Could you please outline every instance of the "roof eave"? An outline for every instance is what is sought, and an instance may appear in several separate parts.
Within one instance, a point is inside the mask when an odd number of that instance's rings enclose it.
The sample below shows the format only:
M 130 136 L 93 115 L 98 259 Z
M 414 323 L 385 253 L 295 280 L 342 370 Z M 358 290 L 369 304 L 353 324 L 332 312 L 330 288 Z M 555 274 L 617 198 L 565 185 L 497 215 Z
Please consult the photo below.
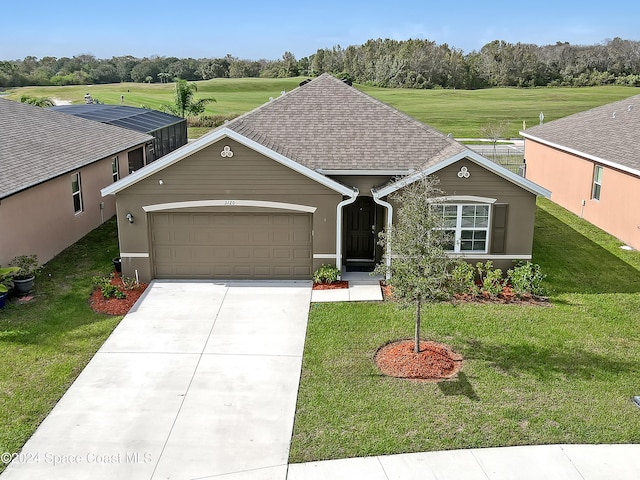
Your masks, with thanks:
M 398 181 L 387 185 L 376 191 L 377 196 L 384 197 L 424 177 L 434 174 L 452 164 L 466 158 L 480 165 L 495 174 L 513 183 L 535 195 L 547 198 L 551 197 L 550 191 L 506 169 L 500 165 L 482 156 L 471 150 L 467 149 L 455 155 L 430 167 L 415 173 Z
M 281 154 L 270 149 L 224 126 L 168 154 L 156 161 L 106 187 L 101 190 L 102 197 L 118 193 L 132 185 L 141 181 L 193 154 L 215 143 L 224 138 L 230 138 L 305 176 L 343 195 L 353 196 L 354 190 L 290 159 Z
M 618 163 L 593 155 L 565 146 L 534 136 L 522 131 L 519 134 L 525 138 L 550 147 L 596 162 L 636 176 L 640 176 L 640 170 L 634 169 Z

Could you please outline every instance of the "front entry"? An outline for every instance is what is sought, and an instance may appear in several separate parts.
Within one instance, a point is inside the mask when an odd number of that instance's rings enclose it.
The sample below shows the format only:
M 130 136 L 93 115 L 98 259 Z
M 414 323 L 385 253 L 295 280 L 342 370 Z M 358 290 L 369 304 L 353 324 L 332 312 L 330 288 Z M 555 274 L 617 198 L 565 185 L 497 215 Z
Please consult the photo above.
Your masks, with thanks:
M 376 225 L 376 206 L 371 197 L 359 197 L 356 201 L 346 207 L 346 242 L 345 255 L 346 265 L 348 270 L 372 270 L 375 265 Z

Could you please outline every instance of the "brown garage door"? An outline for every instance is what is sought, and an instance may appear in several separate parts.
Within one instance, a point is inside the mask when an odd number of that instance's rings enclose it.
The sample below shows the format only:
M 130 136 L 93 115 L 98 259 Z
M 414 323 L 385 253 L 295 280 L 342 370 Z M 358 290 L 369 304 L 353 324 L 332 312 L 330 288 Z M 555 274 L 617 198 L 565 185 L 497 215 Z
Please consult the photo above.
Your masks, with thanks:
M 286 213 L 153 213 L 150 218 L 154 272 L 155 278 L 280 279 L 310 279 L 312 266 L 312 214 Z

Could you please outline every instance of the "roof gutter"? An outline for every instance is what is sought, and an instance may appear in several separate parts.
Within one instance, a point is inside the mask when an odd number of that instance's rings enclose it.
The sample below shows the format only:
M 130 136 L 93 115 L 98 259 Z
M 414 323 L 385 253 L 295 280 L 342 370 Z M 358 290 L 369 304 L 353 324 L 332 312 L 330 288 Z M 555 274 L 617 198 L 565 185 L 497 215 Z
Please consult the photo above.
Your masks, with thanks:
M 359 194 L 359 190 L 356 188 L 347 196 L 349 197 L 338 203 L 337 207 L 336 224 L 336 266 L 341 272 L 342 268 L 342 251 L 343 237 L 342 233 L 343 219 L 343 207 L 350 204 L 354 203 L 357 198 Z
M 603 159 L 603 158 L 592 155 L 549 141 L 531 135 L 521 131 L 519 134 L 525 138 L 550 147 L 566 152 L 570 154 L 579 156 L 592 161 L 632 174 L 636 176 L 640 176 L 640 171 L 623 165 L 618 163 Z
M 393 217 L 393 207 L 390 203 L 385 201 L 380 198 L 379 192 L 372 188 L 371 191 L 374 202 L 378 204 L 387 209 L 386 230 L 388 233 L 392 227 Z M 389 280 L 391 275 L 391 248 L 389 242 L 386 242 L 386 251 L 385 255 L 386 271 L 386 280 Z

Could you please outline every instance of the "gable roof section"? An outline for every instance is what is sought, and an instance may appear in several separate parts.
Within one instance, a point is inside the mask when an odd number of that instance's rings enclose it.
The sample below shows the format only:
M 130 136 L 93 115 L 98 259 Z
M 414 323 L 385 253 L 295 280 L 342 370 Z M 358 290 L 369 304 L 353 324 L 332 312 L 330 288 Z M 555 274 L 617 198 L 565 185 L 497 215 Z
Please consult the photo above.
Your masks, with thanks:
M 229 122 L 208 134 L 160 159 L 102 190 L 103 196 L 116 193 L 164 168 L 224 138 L 229 137 L 345 195 L 353 196 L 354 190 L 325 176 L 323 172 L 339 173 L 344 172 L 371 174 L 378 172 L 435 172 L 460 159 L 467 157 L 532 193 L 549 196 L 548 191 L 488 160 L 434 129 L 327 74 L 323 75 Z
M 225 126 L 292 159 L 312 169 L 331 170 L 416 170 L 424 168 L 425 164 L 436 163 L 464 150 L 464 146 L 434 129 L 366 94 L 328 74 L 323 74 L 310 82 L 263 105 L 252 111 L 229 122 Z
M 520 134 L 527 139 L 534 141 L 640 176 L 640 144 L 637 139 L 640 131 L 640 94 L 629 98 L 572 115 L 524 130 Z
M 0 142 L 0 199 L 11 195 L 102 159 L 150 141 L 153 137 L 126 129 L 79 118 L 50 110 L 5 99 L 0 99 L 0 117 L 4 136 Z
M 429 166 L 423 170 L 383 186 L 377 189 L 373 192 L 377 197 L 384 197 L 420 179 L 430 175 L 435 175 L 439 171 L 461 160 L 469 160 L 499 176 L 517 185 L 535 195 L 542 196 L 546 198 L 550 198 L 551 192 L 535 183 L 516 174 L 496 163 L 486 158 L 471 150 L 467 150 L 445 160 Z
M 102 196 L 115 194 L 140 181 L 217 142 L 225 138 L 230 138 L 307 177 L 314 180 L 343 195 L 354 196 L 357 191 L 293 161 L 281 154 L 251 140 L 233 131 L 223 127 L 216 130 L 164 156 L 158 160 L 144 167 L 101 190 Z

